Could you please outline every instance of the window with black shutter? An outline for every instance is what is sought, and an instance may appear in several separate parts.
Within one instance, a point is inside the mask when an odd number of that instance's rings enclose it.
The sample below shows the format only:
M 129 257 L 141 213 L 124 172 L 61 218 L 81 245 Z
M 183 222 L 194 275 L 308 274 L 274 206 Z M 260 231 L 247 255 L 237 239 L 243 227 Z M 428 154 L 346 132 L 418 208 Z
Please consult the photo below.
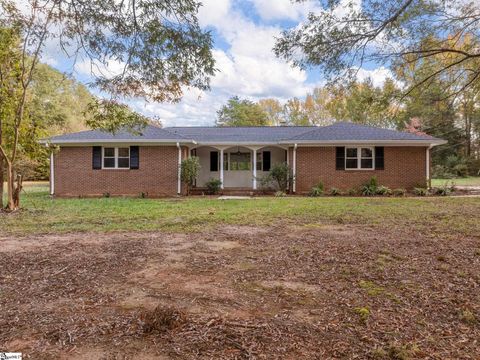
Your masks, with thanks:
M 345 147 L 336 147 L 336 170 L 345 170 Z
M 271 167 L 271 152 L 269 151 L 264 151 L 263 154 L 263 171 L 270 171 Z
M 375 147 L 375 168 L 378 170 L 384 170 L 384 147 Z
M 102 168 L 102 147 L 98 146 L 94 146 L 92 150 L 92 169 L 97 170 Z
M 139 147 L 137 146 L 131 146 L 130 149 L 130 169 L 139 169 Z
M 210 154 L 210 170 L 211 172 L 215 172 L 218 171 L 219 167 L 219 155 L 218 151 L 211 151 Z

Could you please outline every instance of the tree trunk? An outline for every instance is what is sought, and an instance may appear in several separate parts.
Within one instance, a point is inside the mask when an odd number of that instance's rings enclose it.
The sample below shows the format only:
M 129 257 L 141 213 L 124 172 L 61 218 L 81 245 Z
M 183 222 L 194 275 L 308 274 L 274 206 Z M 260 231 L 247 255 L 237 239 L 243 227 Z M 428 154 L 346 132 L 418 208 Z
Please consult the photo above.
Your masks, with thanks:
M 0 155 L 0 209 L 3 209 L 3 201 L 4 183 L 4 162 L 2 157 Z
M 18 209 L 20 204 L 20 193 L 23 187 L 22 184 L 23 180 L 21 175 L 17 175 L 17 181 L 16 185 L 14 180 L 15 172 L 12 163 L 9 161 L 7 161 L 7 202 L 6 211 L 14 211 Z

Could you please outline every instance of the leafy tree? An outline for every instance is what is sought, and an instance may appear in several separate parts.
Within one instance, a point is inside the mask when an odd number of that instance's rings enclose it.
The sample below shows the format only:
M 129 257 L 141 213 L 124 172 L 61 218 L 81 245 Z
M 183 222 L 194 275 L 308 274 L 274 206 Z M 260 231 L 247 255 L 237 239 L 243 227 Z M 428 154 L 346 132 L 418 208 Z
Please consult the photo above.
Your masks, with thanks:
M 222 107 L 217 113 L 218 118 L 216 122 L 217 126 L 262 126 L 269 125 L 268 114 L 263 110 L 261 106 L 247 99 L 241 99 L 236 96 L 229 99 L 227 104 Z
M 200 4 L 194 0 L 132 0 L 119 2 L 112 0 L 73 1 L 69 0 L 37 0 L 28 2 L 26 8 L 14 0 L 0 0 L 0 28 L 13 29 L 16 41 L 1 44 L 3 57 L 9 53 L 13 56 L 8 60 L 8 66 L 2 66 L 2 86 L 9 95 L 13 110 L 3 122 L 3 140 L 0 151 L 7 168 L 8 194 L 7 210 L 13 211 L 19 207 L 20 181 L 14 184 L 15 168 L 20 144 L 25 135 L 22 130 L 27 122 L 32 121 L 26 108 L 34 74 L 47 41 L 55 43 L 68 57 L 85 59 L 90 62 L 91 68 L 101 71 L 92 71 L 93 85 L 113 97 L 140 97 L 155 101 L 177 101 L 182 97 L 182 87 L 190 86 L 203 90 L 209 89 L 209 78 L 214 72 L 214 62 L 211 51 L 212 41 L 210 33 L 201 29 L 196 16 Z M 100 69 L 113 62 L 121 64 L 122 72 L 108 75 Z M 12 83 L 19 91 L 9 91 Z
M 331 115 L 335 120 L 344 120 L 367 125 L 386 127 L 396 127 L 397 123 L 394 118 L 395 108 L 395 104 L 394 99 L 398 91 L 392 80 L 387 80 L 382 87 L 375 87 L 370 79 L 367 79 L 363 82 L 352 81 L 348 86 L 336 85 L 330 87 L 331 95 L 331 99 L 325 104 Z
M 281 104 L 277 99 L 271 98 L 263 99 L 258 101 L 258 105 L 260 106 L 267 115 L 269 125 L 281 125 L 284 123 L 283 112 L 283 108 Z
M 188 196 L 189 195 L 191 187 L 193 187 L 195 180 L 198 176 L 201 168 L 199 158 L 195 156 L 185 159 L 181 163 L 181 179 L 187 186 L 186 190 Z
M 286 121 L 289 125 L 300 126 L 306 126 L 310 125 L 309 118 L 304 110 L 304 106 L 303 102 L 299 99 L 295 97 L 296 98 L 289 99 L 284 106 L 284 112 Z
M 415 61 L 421 61 L 434 56 L 445 55 L 445 61 L 439 69 L 430 68 L 426 70 L 422 77 L 418 78 L 406 89 L 406 94 L 417 86 L 440 78 L 448 71 L 467 78 L 465 88 L 480 83 L 480 68 L 473 65 L 480 56 L 480 47 L 478 43 L 480 36 L 480 5 L 479 1 L 437 0 L 363 0 L 359 6 L 358 0 L 327 0 L 319 2 L 325 11 L 309 14 L 308 19 L 301 26 L 284 31 L 274 47 L 275 54 L 301 67 L 318 66 L 329 80 L 354 79 L 359 68 L 366 63 L 389 66 L 394 62 L 410 57 Z M 466 47 L 458 45 L 467 37 L 477 40 L 469 42 Z M 462 70 L 466 67 L 472 70 L 466 73 Z M 305 0 L 294 0 L 301 3 Z M 463 88 L 456 90 L 461 92 Z

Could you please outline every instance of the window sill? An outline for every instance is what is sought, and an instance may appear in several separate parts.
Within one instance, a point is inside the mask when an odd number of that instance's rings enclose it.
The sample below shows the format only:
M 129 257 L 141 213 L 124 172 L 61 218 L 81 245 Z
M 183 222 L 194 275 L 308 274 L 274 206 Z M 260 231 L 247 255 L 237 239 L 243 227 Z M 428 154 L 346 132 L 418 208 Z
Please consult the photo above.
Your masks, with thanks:
M 101 168 L 101 170 L 110 171 L 123 171 L 132 170 L 129 168 Z

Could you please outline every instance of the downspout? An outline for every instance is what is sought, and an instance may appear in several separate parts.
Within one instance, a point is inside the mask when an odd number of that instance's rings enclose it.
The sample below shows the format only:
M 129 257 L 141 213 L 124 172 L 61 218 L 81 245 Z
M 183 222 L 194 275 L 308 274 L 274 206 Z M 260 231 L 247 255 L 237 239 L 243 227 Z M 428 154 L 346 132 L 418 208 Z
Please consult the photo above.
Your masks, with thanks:
M 293 183 L 292 188 L 294 194 L 296 191 L 296 156 L 297 144 L 294 144 L 293 155 L 293 171 L 292 169 L 293 175 Z
M 182 157 L 180 144 L 178 141 L 176 144 L 178 151 L 178 162 L 177 181 L 177 194 L 180 195 L 181 193 L 181 157 Z

